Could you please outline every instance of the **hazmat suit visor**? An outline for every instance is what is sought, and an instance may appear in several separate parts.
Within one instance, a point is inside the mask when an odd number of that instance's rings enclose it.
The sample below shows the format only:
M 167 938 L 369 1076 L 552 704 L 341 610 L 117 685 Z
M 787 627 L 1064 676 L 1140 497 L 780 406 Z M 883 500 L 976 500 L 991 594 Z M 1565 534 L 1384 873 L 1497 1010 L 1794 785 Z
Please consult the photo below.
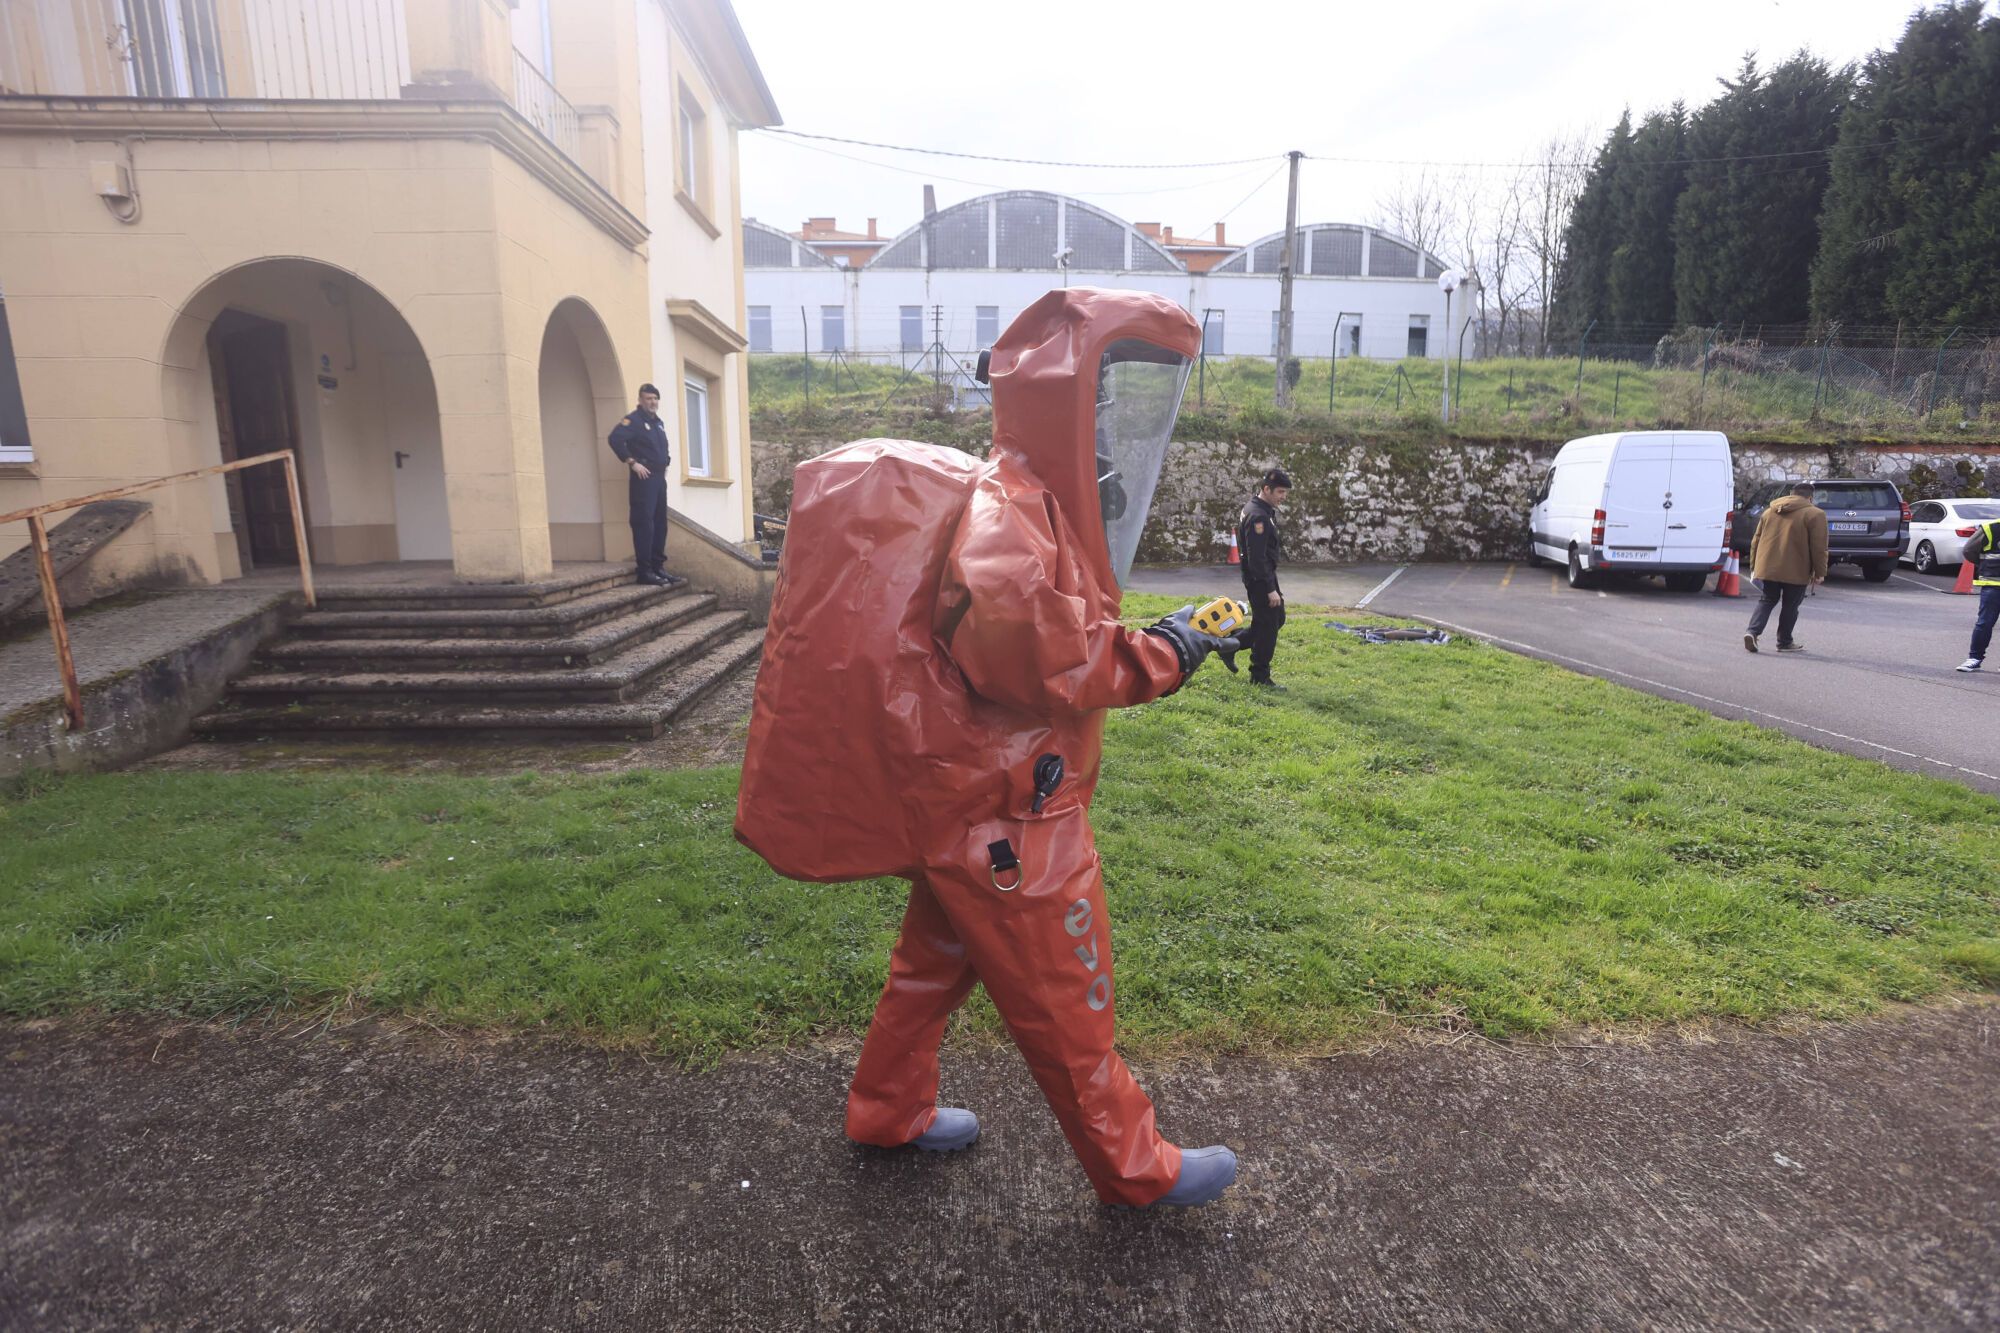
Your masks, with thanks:
M 1128 339 L 1113 343 L 1101 358 L 1096 408 L 1095 445 L 1099 500 L 1114 577 L 1121 587 L 1126 582 L 1158 482 L 1192 362 L 1179 354 L 1144 341 Z

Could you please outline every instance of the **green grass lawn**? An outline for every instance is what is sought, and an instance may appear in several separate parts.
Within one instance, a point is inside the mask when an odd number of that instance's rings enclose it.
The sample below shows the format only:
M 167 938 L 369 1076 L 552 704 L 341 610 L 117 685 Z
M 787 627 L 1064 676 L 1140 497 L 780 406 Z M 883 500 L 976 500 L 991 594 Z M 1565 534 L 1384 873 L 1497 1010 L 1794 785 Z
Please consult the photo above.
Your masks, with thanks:
M 1212 664 L 1180 695 L 1112 717 L 1096 812 L 1115 926 L 1121 1030 L 1132 1051 L 1328 1048 L 1396 1022 L 1528 1035 L 1572 1024 L 1861 1013 L 1886 1002 L 2000 985 L 2000 802 L 1948 782 L 1904 774 L 1463 640 L 1441 648 L 1361 645 L 1299 608 L 1287 629 L 1277 665 L 1291 692 L 1265 696 Z M 453 1024 L 540 1026 L 653 1047 L 685 1061 L 864 1025 L 882 978 L 903 895 L 899 884 L 810 886 L 781 880 L 731 840 L 735 770 L 598 776 L 419 777 L 379 774 L 154 772 L 18 782 L 0 805 L 0 1011 L 151 1010 L 204 1018 L 371 1007 Z M 1135 596 L 1127 610 L 1150 618 L 1174 603 Z M 982 1003 L 969 1023 L 998 1031 Z

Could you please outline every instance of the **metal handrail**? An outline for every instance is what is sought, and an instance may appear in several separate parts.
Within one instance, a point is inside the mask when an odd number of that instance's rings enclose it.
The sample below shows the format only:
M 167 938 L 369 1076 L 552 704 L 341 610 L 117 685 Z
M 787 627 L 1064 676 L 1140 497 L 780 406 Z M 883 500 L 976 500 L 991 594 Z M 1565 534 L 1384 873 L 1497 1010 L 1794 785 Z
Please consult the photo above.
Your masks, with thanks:
M 43 516 L 168 485 L 273 462 L 284 463 L 289 503 L 300 560 L 301 583 L 307 607 L 317 606 L 312 578 L 310 553 L 297 478 L 296 456 L 289 449 L 233 461 L 11 512 L 0 516 L 0 524 L 26 520 L 36 555 L 39 579 L 63 681 L 66 728 L 79 732 L 83 727 L 81 695 Z

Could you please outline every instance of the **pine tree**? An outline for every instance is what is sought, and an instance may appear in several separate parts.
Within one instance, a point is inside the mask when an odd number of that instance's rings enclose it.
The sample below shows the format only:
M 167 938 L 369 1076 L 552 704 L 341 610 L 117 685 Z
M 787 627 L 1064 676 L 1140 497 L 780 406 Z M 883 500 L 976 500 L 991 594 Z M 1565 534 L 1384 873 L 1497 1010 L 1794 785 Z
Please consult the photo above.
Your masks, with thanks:
M 1852 68 L 1837 69 L 1802 51 L 1767 73 L 1758 70 L 1754 56 L 1745 56 L 1735 80 L 1722 80 L 1723 94 L 1694 113 L 1688 129 L 1686 183 L 1674 213 L 1674 317 L 1680 324 L 1775 325 L 1805 323 L 1810 312 L 1810 272 L 1817 244 L 1817 221 L 1830 175 L 1829 157 L 1855 82 Z
M 2000 99 L 2000 18 L 1983 18 L 1979 0 L 1953 0 L 1912 17 L 1895 49 L 1870 56 L 1835 151 L 1810 285 L 1814 318 L 1850 323 L 2000 323 Z
M 1617 240 L 1609 265 L 1605 310 L 1613 337 L 1626 341 L 1647 341 L 1664 331 L 1674 317 L 1674 210 L 1685 181 L 1687 114 L 1678 101 L 1668 111 L 1649 114 L 1632 137 L 1629 157 L 1614 177 L 1613 204 Z

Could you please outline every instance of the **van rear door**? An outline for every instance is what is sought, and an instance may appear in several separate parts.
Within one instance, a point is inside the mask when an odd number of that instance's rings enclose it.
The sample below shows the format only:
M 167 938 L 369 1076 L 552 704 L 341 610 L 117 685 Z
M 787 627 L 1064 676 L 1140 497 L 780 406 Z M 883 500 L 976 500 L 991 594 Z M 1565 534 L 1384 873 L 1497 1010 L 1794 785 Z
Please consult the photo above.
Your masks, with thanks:
M 1728 515 L 1733 503 L 1733 468 L 1725 439 L 1709 434 L 1682 434 L 1674 437 L 1671 482 L 1671 497 L 1663 543 L 1665 564 L 1711 565 L 1720 557 Z
M 1661 561 L 1666 534 L 1668 493 L 1672 487 L 1673 451 L 1670 436 L 1659 435 L 1621 440 L 1616 446 L 1607 475 L 1603 508 L 1605 512 L 1604 564 L 1608 569 L 1631 568 L 1641 572 Z

